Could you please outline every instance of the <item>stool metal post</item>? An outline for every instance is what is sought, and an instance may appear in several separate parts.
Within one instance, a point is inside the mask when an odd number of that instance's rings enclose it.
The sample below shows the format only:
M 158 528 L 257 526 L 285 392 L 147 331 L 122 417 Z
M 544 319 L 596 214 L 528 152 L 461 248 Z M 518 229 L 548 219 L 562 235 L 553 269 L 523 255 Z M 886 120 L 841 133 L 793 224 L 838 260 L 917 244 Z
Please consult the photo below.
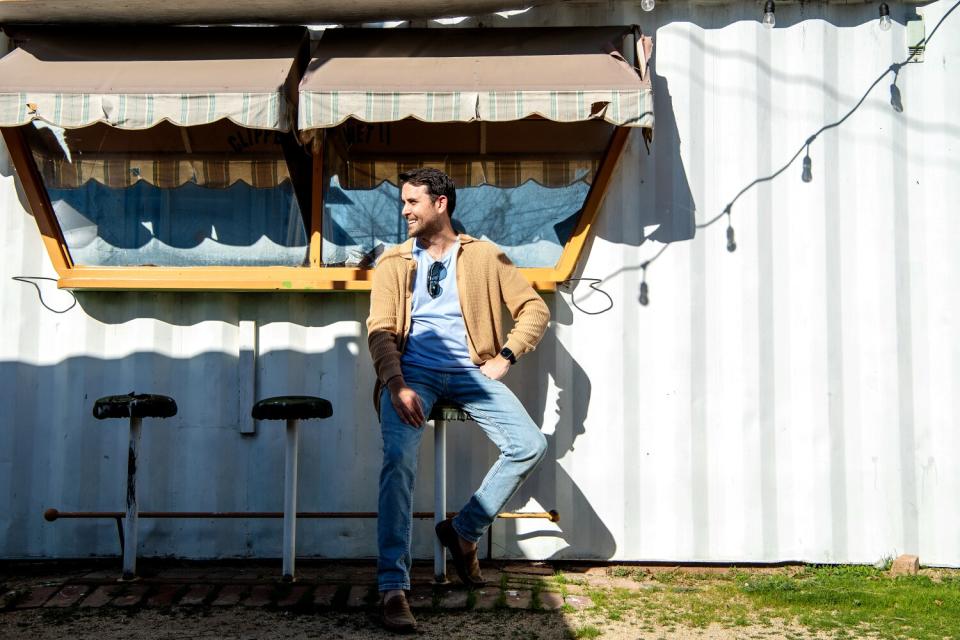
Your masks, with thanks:
M 298 471 L 298 419 L 288 419 L 286 429 L 285 466 L 284 501 L 283 542 L 283 565 L 282 572 L 284 581 L 292 581 L 294 576 L 296 533 L 297 493 Z
M 312 396 L 278 396 L 260 400 L 254 404 L 250 415 L 256 420 L 286 420 L 285 441 L 285 467 L 284 490 L 282 579 L 291 583 L 295 578 L 297 499 L 298 469 L 298 429 L 300 420 L 323 419 L 332 416 L 332 404 L 324 399 Z
M 136 566 L 138 542 L 137 532 L 138 528 L 138 510 L 136 484 L 136 478 L 140 446 L 142 417 L 131 417 L 129 429 L 129 443 L 127 465 L 126 510 L 124 524 L 123 573 L 123 580 L 132 580 L 136 574 Z
M 434 519 L 435 525 L 446 518 L 446 419 L 434 419 L 434 477 L 435 481 L 434 492 Z M 439 584 L 446 583 L 446 550 L 435 535 L 434 537 L 434 581 Z

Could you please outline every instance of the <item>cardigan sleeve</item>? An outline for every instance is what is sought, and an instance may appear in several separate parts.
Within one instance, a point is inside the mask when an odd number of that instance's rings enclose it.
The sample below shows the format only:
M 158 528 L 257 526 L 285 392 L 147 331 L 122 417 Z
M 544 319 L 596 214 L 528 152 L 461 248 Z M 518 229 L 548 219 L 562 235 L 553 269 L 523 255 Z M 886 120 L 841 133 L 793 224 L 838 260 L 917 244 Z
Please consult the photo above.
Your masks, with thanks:
M 534 349 L 545 333 L 550 317 L 549 309 L 543 300 L 517 268 L 502 251 L 497 250 L 496 258 L 498 275 L 502 297 L 514 321 L 514 325 L 509 332 L 504 346 L 510 349 L 517 358 Z
M 397 342 L 402 329 L 399 309 L 405 303 L 397 287 L 398 279 L 398 269 L 402 266 L 403 258 L 395 254 L 385 256 L 374 272 L 370 303 L 370 312 L 366 322 L 368 333 L 368 345 L 377 377 L 384 384 L 396 375 L 402 375 L 401 356 Z

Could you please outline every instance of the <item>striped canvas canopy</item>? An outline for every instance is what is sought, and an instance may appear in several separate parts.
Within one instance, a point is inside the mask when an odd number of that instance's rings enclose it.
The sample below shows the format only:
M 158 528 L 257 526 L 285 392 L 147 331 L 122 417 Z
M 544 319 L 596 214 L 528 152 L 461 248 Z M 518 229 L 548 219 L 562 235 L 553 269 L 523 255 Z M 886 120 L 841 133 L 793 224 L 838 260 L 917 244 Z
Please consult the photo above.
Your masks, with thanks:
M 0 60 L 0 126 L 20 126 L 37 119 L 67 129 L 102 123 L 121 129 L 145 129 L 164 121 L 183 126 L 194 126 L 227 119 L 248 128 L 289 131 L 295 123 L 294 97 L 306 40 L 305 29 L 211 28 L 133 29 L 115 30 L 40 28 L 13 32 L 13 39 L 19 46 Z
M 653 98 L 647 62 L 652 51 L 652 40 L 634 37 L 633 30 L 616 27 L 590 28 L 327 30 L 318 44 L 300 86 L 299 130 L 333 127 L 350 118 L 368 122 L 391 122 L 410 117 L 430 122 L 511 121 L 537 116 L 561 123 L 600 119 L 619 126 L 653 127 Z

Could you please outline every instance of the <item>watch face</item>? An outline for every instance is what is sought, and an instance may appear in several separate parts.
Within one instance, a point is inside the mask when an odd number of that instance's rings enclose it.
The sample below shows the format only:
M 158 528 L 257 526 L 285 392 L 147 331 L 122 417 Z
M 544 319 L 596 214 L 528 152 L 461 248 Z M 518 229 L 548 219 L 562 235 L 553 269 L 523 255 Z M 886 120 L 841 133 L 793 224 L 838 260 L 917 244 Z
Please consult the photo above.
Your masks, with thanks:
M 511 363 L 515 363 L 515 357 L 512 351 L 508 348 L 504 347 L 500 353 L 501 356 L 509 360 Z

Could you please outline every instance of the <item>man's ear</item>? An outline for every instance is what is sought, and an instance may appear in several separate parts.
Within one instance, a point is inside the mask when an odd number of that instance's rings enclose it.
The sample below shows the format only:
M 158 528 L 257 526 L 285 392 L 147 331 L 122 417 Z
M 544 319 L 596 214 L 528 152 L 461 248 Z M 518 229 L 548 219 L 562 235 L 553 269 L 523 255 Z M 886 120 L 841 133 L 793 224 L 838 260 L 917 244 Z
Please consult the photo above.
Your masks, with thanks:
M 435 203 L 440 211 L 445 213 L 447 209 L 448 202 L 448 198 L 444 195 L 440 195 L 436 197 Z

